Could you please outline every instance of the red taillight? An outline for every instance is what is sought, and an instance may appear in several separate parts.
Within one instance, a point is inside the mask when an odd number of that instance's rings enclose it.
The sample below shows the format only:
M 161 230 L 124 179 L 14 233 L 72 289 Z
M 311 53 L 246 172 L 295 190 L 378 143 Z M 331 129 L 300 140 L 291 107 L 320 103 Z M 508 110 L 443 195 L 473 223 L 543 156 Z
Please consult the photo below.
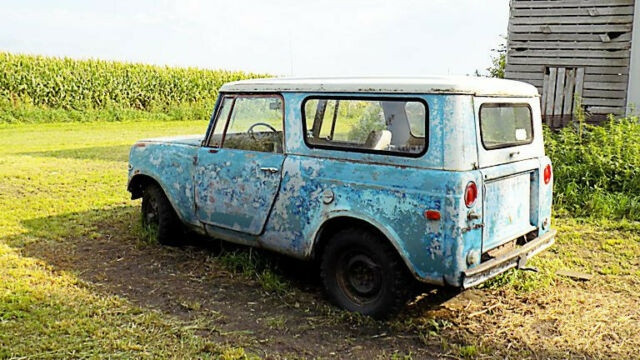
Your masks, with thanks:
M 544 170 L 543 177 L 545 185 L 550 183 L 552 174 L 551 165 L 548 164 L 545 168 Z
M 441 218 L 441 214 L 439 211 L 431 210 L 427 210 L 424 214 L 425 218 L 431 220 L 440 220 Z
M 477 198 L 478 194 L 477 185 L 473 182 L 469 182 L 465 190 L 465 196 L 464 194 L 465 203 L 467 207 L 471 207 L 475 202 Z

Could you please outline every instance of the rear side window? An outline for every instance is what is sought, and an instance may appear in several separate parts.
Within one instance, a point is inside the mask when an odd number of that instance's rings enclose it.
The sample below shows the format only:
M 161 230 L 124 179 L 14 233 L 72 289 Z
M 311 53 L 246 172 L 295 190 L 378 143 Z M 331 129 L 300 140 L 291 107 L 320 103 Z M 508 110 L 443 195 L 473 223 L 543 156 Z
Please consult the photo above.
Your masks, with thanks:
M 492 103 L 481 105 L 480 112 L 480 118 L 481 138 L 484 147 L 489 150 L 524 145 L 532 143 L 533 139 L 533 129 L 531 108 L 528 104 Z
M 418 156 L 426 152 L 427 144 L 427 126 L 428 110 L 427 105 L 424 101 L 415 99 L 401 99 L 391 98 L 387 99 L 330 97 L 321 98 L 307 98 L 303 104 L 303 113 L 305 128 L 305 141 L 311 147 L 326 148 L 359 152 L 390 153 L 412 156 Z

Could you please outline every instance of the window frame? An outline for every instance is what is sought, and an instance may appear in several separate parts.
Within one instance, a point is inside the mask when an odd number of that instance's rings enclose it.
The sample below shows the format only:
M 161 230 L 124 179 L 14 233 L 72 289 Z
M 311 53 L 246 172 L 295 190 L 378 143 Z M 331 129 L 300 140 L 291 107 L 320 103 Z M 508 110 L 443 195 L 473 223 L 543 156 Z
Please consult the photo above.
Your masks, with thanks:
M 205 147 L 210 148 L 210 152 L 216 152 L 222 149 L 225 149 L 224 144 L 230 121 L 234 111 L 237 98 L 241 97 L 246 98 L 256 97 L 259 98 L 279 98 L 281 102 L 282 120 L 282 147 L 283 151 L 282 154 L 286 154 L 286 128 L 285 119 L 286 115 L 285 110 L 285 104 L 284 97 L 279 93 L 266 93 L 230 93 L 220 94 L 221 98 L 218 106 L 215 111 L 214 117 L 214 121 L 208 134 L 207 135 L 205 143 L 206 143 Z M 211 139 L 216 129 L 216 126 L 220 120 L 220 114 L 225 98 L 232 98 L 231 107 L 228 114 L 222 136 L 219 146 L 211 146 Z M 249 151 L 255 151 L 251 150 L 227 148 L 228 150 Z
M 481 141 L 484 149 L 488 151 L 523 146 L 532 144 L 536 137 L 533 118 L 533 113 L 531 105 L 527 103 L 493 102 L 486 102 L 481 104 L 478 111 L 479 123 L 479 129 Z M 506 143 L 495 146 L 487 146 L 485 142 L 483 129 L 482 124 L 482 110 L 486 107 L 496 108 L 509 107 L 525 107 L 529 110 L 530 120 L 531 134 L 531 138 L 528 142 L 514 143 Z
M 301 104 L 301 118 L 303 129 L 303 140 L 306 146 L 310 149 L 337 150 L 337 151 L 397 156 L 413 158 L 419 158 L 425 155 L 429 149 L 430 123 L 430 112 L 428 103 L 425 99 L 418 97 L 406 96 L 362 96 L 340 95 L 311 95 L 304 98 Z M 313 144 L 309 143 L 307 135 L 308 133 L 307 122 L 305 110 L 306 105 L 309 100 L 334 100 L 338 101 L 347 100 L 374 101 L 421 102 L 425 108 L 425 127 L 424 146 L 421 152 L 417 153 L 402 152 L 398 151 L 376 150 L 354 147 L 345 147 L 337 145 L 329 145 Z M 410 135 L 415 138 L 420 138 L 413 135 L 410 128 L 409 131 Z
M 212 117 L 212 123 L 205 139 L 204 140 L 204 147 L 214 149 L 222 149 L 222 143 L 230 115 L 233 110 L 235 103 L 235 98 L 226 94 L 219 94 L 220 98 L 217 106 Z M 232 98 L 231 107 L 229 113 L 226 118 L 227 124 L 225 124 L 225 129 L 223 129 L 222 137 L 220 142 L 220 146 L 213 146 L 211 143 L 211 139 L 214 134 L 219 121 L 221 120 L 220 117 L 223 105 L 226 98 Z

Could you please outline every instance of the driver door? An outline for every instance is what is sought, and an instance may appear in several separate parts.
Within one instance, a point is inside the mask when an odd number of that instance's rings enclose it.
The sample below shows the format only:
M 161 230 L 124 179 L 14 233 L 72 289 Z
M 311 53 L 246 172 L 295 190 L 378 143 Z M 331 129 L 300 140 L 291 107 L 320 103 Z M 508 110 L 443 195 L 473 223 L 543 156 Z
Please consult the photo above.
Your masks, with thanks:
M 257 235 L 262 232 L 280 186 L 282 165 L 284 160 L 283 148 L 284 140 L 283 135 L 284 105 L 282 97 L 278 95 L 226 95 L 221 101 L 216 120 L 205 145 L 201 147 L 198 154 L 195 178 L 195 196 L 199 220 L 205 224 Z

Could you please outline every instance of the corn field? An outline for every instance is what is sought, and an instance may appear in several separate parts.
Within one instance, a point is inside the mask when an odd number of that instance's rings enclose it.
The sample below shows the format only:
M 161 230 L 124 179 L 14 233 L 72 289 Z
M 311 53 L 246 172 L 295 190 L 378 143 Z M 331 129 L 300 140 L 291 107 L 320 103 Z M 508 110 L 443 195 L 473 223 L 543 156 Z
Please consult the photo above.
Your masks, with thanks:
M 191 68 L 176 68 L 98 60 L 78 60 L 63 58 L 23 55 L 0 52 L 0 107 L 36 106 L 40 108 L 76 110 L 126 109 L 148 111 L 164 111 L 176 106 L 195 105 L 210 107 L 214 103 L 220 86 L 226 82 L 263 76 L 256 74 L 218 70 L 206 70 Z

